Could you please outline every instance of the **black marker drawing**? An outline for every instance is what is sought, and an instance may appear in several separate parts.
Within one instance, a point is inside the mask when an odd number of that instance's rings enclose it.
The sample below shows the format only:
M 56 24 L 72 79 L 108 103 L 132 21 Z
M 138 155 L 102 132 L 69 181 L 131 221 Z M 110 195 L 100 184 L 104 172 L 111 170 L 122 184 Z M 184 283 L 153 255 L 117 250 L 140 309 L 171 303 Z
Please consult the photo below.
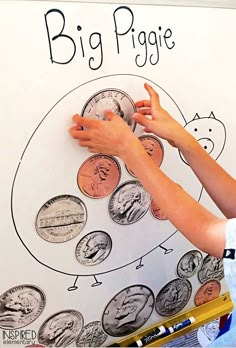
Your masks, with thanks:
M 83 277 L 91 277 L 93 282 L 91 287 L 102 285 L 101 276 L 124 268 L 132 264 L 136 265 L 135 269 L 137 270 L 144 266 L 143 259 L 156 249 L 167 255 L 172 252 L 171 239 L 177 231 L 168 221 L 155 221 L 155 228 L 161 224 L 170 224 L 169 232 L 160 236 L 155 232 L 155 239 L 150 244 L 135 242 L 142 248 L 130 259 L 124 254 L 117 263 L 107 267 L 108 262 L 103 262 L 92 267 L 86 267 L 77 262 L 74 255 L 76 246 L 81 238 L 88 233 L 85 226 L 80 236 L 76 236 L 69 243 L 74 242 L 69 261 L 71 267 L 66 267 L 61 259 L 47 257 L 46 251 L 39 253 L 39 243 L 47 243 L 46 239 L 34 240 L 37 233 L 33 234 L 32 225 L 39 208 L 52 197 L 60 196 L 63 192 L 58 192 L 58 188 L 54 188 L 54 177 L 46 171 L 41 171 L 39 181 L 43 185 L 40 190 L 46 193 L 51 190 L 55 193 L 41 202 L 35 202 L 35 207 L 31 207 L 35 199 L 35 188 L 24 178 L 38 177 L 38 168 L 42 167 L 43 159 L 47 158 L 50 168 L 57 168 L 58 181 L 63 180 L 64 192 L 67 196 L 79 196 L 86 207 L 87 213 L 87 219 L 92 219 L 93 212 L 89 211 L 89 205 L 85 199 L 91 199 L 79 192 L 78 187 L 74 186 L 78 169 L 78 161 L 71 160 L 70 164 L 71 168 L 70 179 L 64 180 L 63 172 L 64 164 L 60 168 L 61 164 L 55 154 L 50 152 L 53 147 L 50 142 L 44 147 L 38 146 L 41 137 L 46 141 L 44 134 L 47 128 L 64 123 L 65 111 L 72 102 L 76 105 L 82 96 L 81 89 L 88 91 L 93 90 L 91 103 L 95 103 L 95 95 L 101 98 L 112 91 L 112 99 L 116 97 L 113 91 L 126 91 L 125 85 L 127 81 L 134 86 L 139 86 L 143 94 L 143 83 L 147 81 L 154 86 L 160 95 L 167 100 L 175 111 L 175 115 L 179 122 L 189 129 L 198 140 L 214 158 L 218 159 L 224 148 L 226 139 L 226 132 L 224 124 L 215 118 L 212 111 L 209 117 L 200 118 L 197 114 L 192 121 L 188 122 L 174 100 L 163 88 L 152 81 L 141 76 L 129 74 L 115 74 L 95 79 L 79 86 L 70 91 L 59 100 L 42 119 L 30 138 L 22 154 L 17 167 L 12 186 L 11 199 L 11 214 L 16 233 L 25 248 L 37 262 L 51 270 L 73 278 L 72 284 L 68 288 L 68 292 L 78 289 L 78 281 Z M 203 189 L 199 182 L 199 187 L 195 184 L 193 195 L 196 199 L 200 200 Z M 180 154 L 178 158 L 180 166 L 182 162 L 186 175 L 192 173 Z M 73 148 L 72 142 L 67 139 L 65 143 L 70 145 L 69 153 L 73 153 L 76 159 L 78 155 L 78 148 Z M 121 227 L 129 228 L 135 220 L 127 216 Z M 21 186 L 26 185 L 24 205 L 22 205 Z M 112 208 L 108 204 L 110 197 L 106 197 L 108 206 L 105 217 L 111 221 L 108 212 Z M 86 103 L 89 108 L 89 95 L 85 94 L 85 98 L 81 111 Z M 20 218 L 19 211 L 28 216 L 26 221 Z M 133 224 L 138 226 L 146 217 L 146 215 Z M 62 154 L 64 143 L 60 140 L 57 144 L 61 149 Z M 63 129 L 63 137 L 66 132 L 66 124 L 57 131 L 59 132 Z M 123 105 L 119 104 L 119 112 L 124 112 Z M 135 239 L 143 236 L 143 232 L 136 234 Z M 111 222 L 116 225 L 120 225 L 120 216 L 116 222 Z M 60 248 L 63 253 L 63 243 L 57 243 Z M 108 231 L 113 242 L 112 229 Z M 62 119 L 58 116 L 63 109 Z M 182 186 L 186 184 L 184 176 Z M 53 249 L 54 243 L 49 243 Z M 169 247 L 165 246 L 168 240 Z M 138 98 L 131 95 L 132 99 Z M 118 106 L 114 101 L 113 106 Z M 108 87 L 104 91 L 104 85 Z M 83 159 L 87 159 L 88 154 Z M 122 233 L 116 231 L 113 233 Z M 138 131 L 136 126 L 135 132 Z M 44 244 L 40 244 L 43 248 Z

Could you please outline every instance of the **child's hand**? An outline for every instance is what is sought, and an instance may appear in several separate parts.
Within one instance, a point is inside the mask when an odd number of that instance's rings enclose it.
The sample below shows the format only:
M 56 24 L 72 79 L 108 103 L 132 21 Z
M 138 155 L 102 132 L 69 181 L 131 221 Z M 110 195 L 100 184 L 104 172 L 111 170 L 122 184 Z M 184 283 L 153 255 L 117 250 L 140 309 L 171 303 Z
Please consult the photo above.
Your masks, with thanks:
M 144 127 L 145 132 L 151 132 L 162 138 L 166 140 L 173 146 L 178 146 L 178 140 L 182 138 L 184 133 L 186 133 L 185 129 L 164 109 L 161 107 L 160 103 L 159 96 L 155 90 L 149 85 L 145 82 L 145 88 L 150 96 L 150 100 L 141 100 L 135 103 L 138 111 L 133 117 L 135 121 Z
M 73 116 L 73 121 L 76 125 L 69 130 L 72 137 L 79 140 L 79 145 L 83 147 L 87 147 L 90 152 L 95 153 L 102 153 L 121 157 L 125 154 L 139 141 L 125 121 L 119 116 L 110 111 L 106 111 L 105 114 L 107 120 L 98 120 L 90 119 L 76 115 Z M 83 126 L 85 129 L 81 130 Z

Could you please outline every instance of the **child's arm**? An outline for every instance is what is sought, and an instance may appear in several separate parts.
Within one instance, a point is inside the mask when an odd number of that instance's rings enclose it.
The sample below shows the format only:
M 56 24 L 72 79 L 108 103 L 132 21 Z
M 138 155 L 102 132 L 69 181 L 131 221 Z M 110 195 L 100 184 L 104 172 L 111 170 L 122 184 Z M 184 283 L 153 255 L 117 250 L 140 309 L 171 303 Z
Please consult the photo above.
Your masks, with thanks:
M 166 176 L 145 151 L 144 147 L 125 122 L 118 116 L 110 112 L 105 113 L 109 121 L 94 120 L 83 118 L 76 114 L 73 119 L 76 125 L 70 129 L 70 133 L 75 139 L 79 139 L 79 144 L 84 147 L 88 147 L 90 152 L 96 152 L 119 156 L 138 178 L 174 226 L 181 232 L 196 246 L 202 250 L 210 254 L 218 257 L 222 257 L 225 244 L 225 225 L 227 221 L 218 218 L 203 207 L 182 189 L 181 187 Z M 85 127 L 85 130 L 81 130 L 81 126 Z
M 191 135 L 161 107 L 158 95 L 151 86 L 145 84 L 145 87 L 150 97 L 150 100 L 143 100 L 136 103 L 139 113 L 134 115 L 136 122 L 144 126 L 146 131 L 154 133 L 162 138 L 166 139 L 171 145 L 175 146 L 179 149 L 194 172 L 208 193 L 219 208 L 226 217 L 229 218 L 236 216 L 236 182 L 202 147 L 192 135 Z M 143 115 L 152 115 L 148 118 Z

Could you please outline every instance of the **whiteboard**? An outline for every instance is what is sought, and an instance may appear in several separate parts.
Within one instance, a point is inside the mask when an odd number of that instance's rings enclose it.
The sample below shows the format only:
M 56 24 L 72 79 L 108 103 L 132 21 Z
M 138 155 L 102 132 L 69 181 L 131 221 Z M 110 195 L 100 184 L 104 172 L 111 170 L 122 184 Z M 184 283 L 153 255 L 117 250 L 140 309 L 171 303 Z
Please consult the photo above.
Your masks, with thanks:
M 0 55 L 1 77 L 0 83 L 1 147 L 1 187 L 2 237 L 0 247 L 2 279 L 0 290 L 0 345 L 23 346 L 33 341 L 52 346 L 108 345 L 183 311 L 189 310 L 202 301 L 198 291 L 207 282 L 212 279 L 218 295 L 227 292 L 220 262 L 211 260 L 192 245 L 166 220 L 151 210 L 151 199 L 139 188 L 143 209 L 138 217 L 133 219 L 118 214 L 116 201 L 124 185 L 128 191 L 139 186 L 137 180 L 118 158 L 104 158 L 115 164 L 119 178 L 112 190 L 100 197 L 87 193 L 79 183 L 79 169 L 91 156 L 86 149 L 81 149 L 68 133 L 73 114 L 82 112 L 87 104 L 92 108 L 98 100 L 107 99 L 124 117 L 127 105 L 132 108 L 132 102 L 146 97 L 143 85 L 146 80 L 159 92 L 162 105 L 184 126 L 193 132 L 212 157 L 234 176 L 236 170 L 231 156 L 235 145 L 235 89 L 236 85 L 235 48 L 236 11 L 231 9 L 107 3 L 27 1 L 0 1 L 1 50 Z M 170 177 L 215 214 L 221 215 L 187 165 L 178 151 L 159 139 L 163 157 L 160 166 Z M 195 257 L 195 268 L 191 271 L 181 271 L 181 262 L 191 255 Z M 131 125 L 138 138 L 146 135 L 141 127 Z M 90 340 L 94 327 L 101 338 Z M 94 257 L 88 255 L 97 240 Z M 180 292 L 180 283 L 185 288 Z M 105 159 L 100 155 L 98 162 Z M 84 174 L 91 177 L 91 171 Z

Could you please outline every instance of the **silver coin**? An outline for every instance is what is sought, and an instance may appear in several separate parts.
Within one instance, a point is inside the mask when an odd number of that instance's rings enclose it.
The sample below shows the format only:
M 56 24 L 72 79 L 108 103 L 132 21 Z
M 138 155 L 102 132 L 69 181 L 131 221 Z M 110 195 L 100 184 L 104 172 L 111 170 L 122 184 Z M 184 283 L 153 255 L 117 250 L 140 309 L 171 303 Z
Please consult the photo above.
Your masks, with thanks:
M 102 316 L 102 323 L 104 331 L 109 335 L 117 337 L 127 335 L 135 331 L 145 324 L 148 319 L 152 313 L 154 306 L 154 296 L 152 290 L 147 287 L 143 285 L 134 285 L 124 289 L 114 296 L 108 304 L 105 309 Z
M 224 278 L 223 260 L 213 256 L 208 255 L 204 258 L 202 266 L 198 273 L 198 278 L 200 282 L 202 284 L 211 279 L 215 279 L 219 281 Z
M 200 268 L 202 264 L 203 258 L 202 254 L 197 250 L 191 250 L 182 256 L 177 265 L 177 275 L 181 278 L 189 278 L 196 274 L 197 272 Z
M 47 347 L 63 347 L 67 346 L 74 341 L 77 336 L 82 331 L 84 321 L 81 313 L 75 310 L 65 310 L 54 314 L 51 316 L 43 323 L 39 329 L 38 334 L 38 340 L 40 344 L 44 344 Z
M 191 296 L 192 288 L 191 283 L 186 279 L 182 279 L 178 278 L 171 281 L 164 286 L 159 292 L 156 297 L 156 310 L 158 314 L 165 317 L 174 315 L 183 309 L 188 302 Z
M 81 116 L 94 119 L 98 119 L 105 120 L 104 111 L 108 109 L 121 117 L 128 124 L 130 128 L 134 131 L 136 124 L 132 117 L 136 110 L 135 104 L 129 95 L 123 91 L 118 89 L 109 88 L 107 89 L 101 90 L 96 93 L 89 98 L 85 104 L 81 112 Z
M 94 321 L 85 325 L 82 331 L 78 337 L 77 337 L 75 342 L 77 347 L 99 347 L 103 345 L 103 344 L 106 340 L 108 336 L 104 331 L 103 332 L 102 326 L 100 321 Z
M 145 215 L 149 208 L 150 202 L 150 196 L 139 181 L 131 180 L 124 183 L 117 188 L 113 193 L 109 201 L 108 206 L 109 214 L 113 221 L 117 223 L 122 225 L 126 225 L 134 223 L 141 219 Z
M 32 285 L 24 284 L 13 287 L 9 289 L 0 296 L 0 327 L 6 329 L 17 329 L 25 326 L 29 324 L 39 317 L 43 310 L 45 306 L 46 300 L 44 293 L 41 289 Z
M 59 195 L 47 201 L 40 209 L 36 218 L 36 224 L 35 222 L 36 230 L 40 237 L 49 242 L 55 243 L 59 243 L 68 241 L 75 237 L 81 232 L 84 227 L 86 223 L 87 217 L 87 213 L 86 208 L 82 200 L 77 197 L 70 195 Z
M 75 254 L 77 261 L 83 265 L 90 265 L 90 266 L 98 264 L 105 260 L 111 252 L 112 245 L 112 241 L 110 235 L 103 231 L 93 231 L 82 238 L 79 242 L 76 247 Z

